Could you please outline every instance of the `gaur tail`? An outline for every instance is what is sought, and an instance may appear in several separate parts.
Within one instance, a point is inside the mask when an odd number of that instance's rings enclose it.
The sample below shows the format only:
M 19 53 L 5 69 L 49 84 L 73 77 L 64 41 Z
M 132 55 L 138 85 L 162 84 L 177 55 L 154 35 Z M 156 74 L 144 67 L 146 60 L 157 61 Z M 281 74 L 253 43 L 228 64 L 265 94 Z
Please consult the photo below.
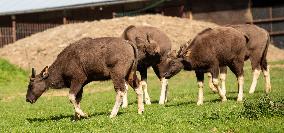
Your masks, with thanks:
M 266 57 L 267 55 L 268 49 L 270 42 L 270 37 L 268 33 L 267 34 L 267 40 L 265 48 L 263 52 L 263 54 L 261 60 L 261 65 L 262 69 L 267 70 L 268 69 L 267 66 L 267 61 Z
M 131 25 L 127 27 L 124 31 L 122 35 L 122 38 L 126 39 L 124 40 L 129 40 L 128 36 L 127 35 L 128 31 L 136 26 L 133 25 Z
M 128 83 L 129 84 L 131 85 L 129 86 L 136 87 L 134 88 L 138 87 L 139 83 L 139 79 L 137 78 L 136 73 L 138 62 L 138 51 L 137 47 L 134 43 L 130 42 L 129 41 L 129 45 L 130 43 L 133 49 L 134 55 L 134 59 L 132 63 L 131 68 L 128 73 L 127 79 L 126 79 Z

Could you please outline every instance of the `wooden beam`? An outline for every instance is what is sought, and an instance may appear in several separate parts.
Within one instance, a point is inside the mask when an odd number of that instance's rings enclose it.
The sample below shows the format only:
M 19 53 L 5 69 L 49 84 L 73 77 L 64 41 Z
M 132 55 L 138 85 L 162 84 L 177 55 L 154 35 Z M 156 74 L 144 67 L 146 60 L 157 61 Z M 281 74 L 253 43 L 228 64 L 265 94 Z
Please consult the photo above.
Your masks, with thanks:
M 16 16 L 12 15 L 14 16 L 11 16 L 12 22 L 12 35 L 13 41 L 14 43 L 17 39 L 16 34 Z
M 284 31 L 277 31 L 273 32 L 269 32 L 270 35 L 273 36 L 284 35 Z
M 63 24 L 68 24 L 67 15 L 66 10 L 64 10 L 63 13 Z
M 284 17 L 277 17 L 279 18 L 274 18 L 270 19 L 272 18 L 266 19 L 261 19 L 253 20 L 252 23 L 264 23 L 275 22 L 284 21 Z M 250 23 L 252 22 L 248 22 L 246 23 Z

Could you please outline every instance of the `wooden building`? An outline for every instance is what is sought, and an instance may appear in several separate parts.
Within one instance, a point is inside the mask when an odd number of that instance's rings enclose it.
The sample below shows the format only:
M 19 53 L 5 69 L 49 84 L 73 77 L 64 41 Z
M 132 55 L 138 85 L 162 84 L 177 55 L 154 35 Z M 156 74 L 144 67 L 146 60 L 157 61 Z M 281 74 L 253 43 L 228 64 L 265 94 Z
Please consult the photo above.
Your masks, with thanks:
M 160 13 L 164 15 L 183 17 L 191 19 L 209 21 L 222 25 L 231 24 L 254 23 L 264 28 L 269 31 L 274 44 L 280 48 L 284 48 L 284 1 L 278 0 L 60 0 L 59 2 L 55 2 L 47 0 L 0 0 L 0 47 L 35 33 L 64 24 L 103 19 L 107 19 L 115 17 L 135 15 L 150 13 Z

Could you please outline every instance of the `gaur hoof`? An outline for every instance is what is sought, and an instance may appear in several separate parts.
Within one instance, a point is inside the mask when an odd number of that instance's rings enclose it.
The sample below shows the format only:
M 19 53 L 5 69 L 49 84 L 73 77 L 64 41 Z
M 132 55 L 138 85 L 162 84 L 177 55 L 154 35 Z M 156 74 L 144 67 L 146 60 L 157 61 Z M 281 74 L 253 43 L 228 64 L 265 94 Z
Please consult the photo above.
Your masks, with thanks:
M 239 102 L 242 102 L 243 98 L 237 98 L 238 103 Z
M 122 104 L 121 108 L 122 107 L 123 108 L 127 108 L 128 105 L 126 104 Z
M 267 94 L 271 92 L 271 86 L 270 86 L 266 88 L 265 93 Z
M 145 103 L 145 104 L 150 105 L 151 105 L 151 101 L 150 100 L 146 100 Z
M 112 114 L 108 117 L 113 118 L 117 116 L 113 114 Z
M 226 96 L 225 98 L 224 98 L 220 101 L 225 102 L 227 101 L 227 100 Z
M 253 94 L 254 92 L 254 90 L 250 90 L 249 93 L 249 94 Z
M 166 104 L 168 100 L 168 99 L 166 97 L 165 102 Z
M 144 109 L 142 110 L 138 110 L 138 114 L 140 114 L 140 115 L 144 113 Z
M 78 120 L 82 118 L 88 118 L 88 116 L 85 112 L 82 116 L 82 113 L 80 116 L 80 114 L 75 112 L 74 119 L 74 120 Z
M 160 99 L 159 104 L 161 105 L 165 104 L 165 101 L 161 101 Z
M 203 105 L 203 102 L 202 101 L 198 101 L 197 104 L 198 106 Z

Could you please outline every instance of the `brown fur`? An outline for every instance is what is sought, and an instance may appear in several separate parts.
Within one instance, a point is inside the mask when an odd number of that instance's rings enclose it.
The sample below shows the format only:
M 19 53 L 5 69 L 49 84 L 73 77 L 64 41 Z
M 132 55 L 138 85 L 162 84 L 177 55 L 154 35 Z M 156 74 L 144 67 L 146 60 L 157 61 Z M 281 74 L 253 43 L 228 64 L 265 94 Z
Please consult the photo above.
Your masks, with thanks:
M 100 81 L 112 79 L 115 90 L 119 90 L 124 92 L 125 88 L 124 83 L 127 82 L 134 88 L 137 87 L 139 82 L 136 76 L 137 60 L 137 49 L 135 45 L 130 42 L 124 40 L 120 38 L 108 37 L 103 38 L 98 38 L 94 39 L 90 38 L 85 38 L 78 41 L 70 45 L 63 50 L 57 57 L 53 64 L 48 68 L 44 68 L 42 72 L 36 76 L 34 71 L 33 73 L 28 88 L 26 97 L 28 102 L 34 103 L 41 95 L 46 89 L 51 88 L 63 88 L 65 87 L 70 88 L 70 92 L 76 96 L 76 101 L 79 103 L 82 97 L 83 87 L 87 84 L 92 81 Z
M 209 72 L 212 74 L 213 78 L 217 79 L 219 74 L 220 67 L 228 66 L 237 77 L 244 75 L 243 69 L 244 61 L 247 51 L 246 44 L 247 46 L 248 38 L 244 34 L 233 28 L 229 27 L 219 27 L 212 29 L 207 29 L 199 33 L 194 39 L 189 46 L 182 46 L 179 51 L 179 55 L 174 55 L 176 56 L 168 58 L 168 66 L 167 64 L 168 71 L 165 75 L 166 78 L 170 78 L 176 74 L 182 69 L 189 70 L 187 71 L 194 70 L 198 80 L 203 82 L 204 78 L 204 73 Z
M 152 67 L 155 73 L 159 79 L 160 79 L 164 78 L 164 74 L 166 70 L 162 69 L 164 68 L 163 66 L 166 61 L 167 55 L 170 52 L 171 48 L 171 44 L 170 39 L 167 37 L 168 36 L 158 29 L 154 27 L 142 26 L 135 26 L 131 25 L 125 29 L 122 35 L 122 38 L 133 42 L 137 45 L 138 49 L 139 57 L 137 70 L 139 71 L 141 76 L 141 80 L 146 82 L 147 80 L 147 68 Z M 158 49 L 154 52 L 155 54 L 147 52 L 148 51 L 144 48 L 138 45 L 139 44 L 139 40 L 147 41 L 151 44 L 156 44 Z M 160 99 L 161 104 L 162 103 L 163 99 Z M 149 48 L 152 49 L 154 48 Z
M 241 25 L 233 25 L 229 26 L 232 27 L 248 35 L 249 39 L 250 39 L 247 45 L 248 51 L 248 55 L 247 55 L 251 62 L 252 68 L 253 70 L 258 69 L 260 70 L 261 69 L 267 70 L 267 61 L 266 57 L 270 41 L 270 39 L 269 35 L 267 31 L 255 25 L 248 24 L 245 24 Z
M 248 52 L 246 56 L 246 60 L 249 59 L 251 63 L 251 66 L 253 71 L 256 70 L 268 71 L 267 57 L 266 59 L 268 49 L 270 42 L 270 38 L 269 33 L 265 30 L 255 25 L 251 24 L 241 24 L 239 25 L 228 25 L 228 27 L 233 27 L 233 28 L 238 30 L 238 31 L 242 32 L 248 36 L 249 40 L 249 41 L 246 46 Z M 220 73 L 227 73 L 227 67 L 221 67 L 220 69 Z M 270 91 L 271 87 L 271 85 L 269 88 Z M 253 93 L 253 91 L 251 92 L 250 90 L 250 93 Z
M 136 39 L 137 37 L 143 39 L 141 40 L 147 41 L 147 36 L 150 36 L 152 40 L 156 42 L 158 46 L 159 50 L 157 54 L 155 55 L 149 55 L 142 50 L 138 46 L 138 52 L 140 52 L 141 53 L 139 58 L 138 69 L 139 72 L 142 73 L 142 79 L 147 77 L 145 73 L 148 67 L 152 66 L 156 74 L 159 78 L 163 78 L 163 72 L 160 67 L 161 63 L 165 60 L 168 53 L 170 52 L 171 48 L 171 44 L 170 39 L 167 37 L 168 36 L 158 29 L 154 27 L 142 26 L 135 26 L 131 25 L 125 29 L 122 35 L 123 38 L 130 41 L 137 43 Z

